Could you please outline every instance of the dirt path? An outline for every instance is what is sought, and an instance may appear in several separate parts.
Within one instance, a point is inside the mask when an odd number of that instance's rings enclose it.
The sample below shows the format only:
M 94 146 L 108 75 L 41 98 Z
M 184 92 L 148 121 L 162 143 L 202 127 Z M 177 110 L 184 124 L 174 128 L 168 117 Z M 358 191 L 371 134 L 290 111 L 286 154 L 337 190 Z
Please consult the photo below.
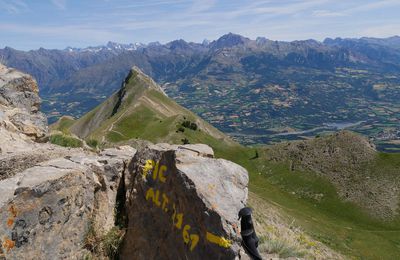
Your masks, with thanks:
M 125 137 L 126 137 L 125 135 L 117 131 L 113 130 L 115 123 L 119 121 L 128 111 L 129 110 L 127 110 L 123 112 L 116 120 L 112 122 L 110 126 L 105 132 L 105 133 L 110 132 L 115 132 Z M 105 141 L 105 138 L 106 134 L 104 134 L 102 138 L 102 143 L 106 142 Z

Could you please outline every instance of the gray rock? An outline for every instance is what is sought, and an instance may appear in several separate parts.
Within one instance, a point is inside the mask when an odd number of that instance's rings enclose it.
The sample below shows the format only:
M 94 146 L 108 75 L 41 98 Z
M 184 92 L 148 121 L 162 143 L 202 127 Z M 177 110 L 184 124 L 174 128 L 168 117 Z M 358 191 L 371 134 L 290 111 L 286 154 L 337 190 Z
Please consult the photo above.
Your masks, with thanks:
M 214 156 L 214 152 L 211 147 L 208 146 L 204 144 L 186 144 L 188 145 L 184 145 L 178 146 L 178 151 L 179 153 L 182 149 L 185 153 L 191 152 L 195 154 L 193 155 L 198 155 L 200 156 L 213 158 Z
M 23 148 L 26 148 L 22 151 L 17 150 L 0 155 L 0 180 L 14 176 L 16 173 L 21 172 L 42 162 L 61 157 L 64 157 L 73 154 L 79 154 L 84 155 L 83 150 L 79 149 L 67 149 L 57 146 L 48 144 L 24 143 Z
M 41 102 L 38 93 L 38 87 L 36 81 L 30 76 L 21 72 L 6 67 L 0 64 L 0 125 L 7 128 L 9 131 L 20 132 L 34 139 L 42 138 L 48 132 L 47 120 L 44 114 L 39 111 Z
M 169 146 L 165 144 L 151 146 L 146 149 L 139 150 L 131 162 L 125 174 L 126 199 L 127 231 L 120 255 L 122 259 L 156 259 L 161 257 L 165 259 L 233 259 L 239 257 L 240 245 L 237 214 L 240 209 L 245 206 L 247 195 L 248 174 L 244 168 L 225 160 L 208 158 L 209 152 L 205 153 L 205 157 L 198 153 L 193 153 L 193 146 Z
M 90 253 L 85 247 L 85 240 L 90 228 L 95 230 L 101 236 L 114 226 L 114 210 L 116 203 L 117 191 L 121 177 L 130 156 L 134 155 L 134 150 L 126 150 L 125 154 L 121 149 L 118 156 L 104 155 L 100 156 L 81 154 L 73 157 L 60 158 L 40 163 L 35 166 L 17 174 L 13 177 L 0 181 L 0 188 L 2 195 L 0 199 L 0 231 L 1 236 L 0 259 L 2 255 L 8 259 L 83 259 L 85 255 Z M 106 155 L 112 153 L 105 151 Z

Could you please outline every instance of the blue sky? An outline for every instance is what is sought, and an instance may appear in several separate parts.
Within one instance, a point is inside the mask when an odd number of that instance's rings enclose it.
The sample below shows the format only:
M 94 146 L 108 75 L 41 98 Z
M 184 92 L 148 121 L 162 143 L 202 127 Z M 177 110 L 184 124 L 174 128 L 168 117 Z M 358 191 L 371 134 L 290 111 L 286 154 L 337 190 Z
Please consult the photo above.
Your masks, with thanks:
M 0 0 L 0 48 L 7 46 L 23 50 L 36 49 L 40 47 L 63 49 L 68 46 L 79 47 L 102 45 L 109 41 L 125 43 L 159 41 L 163 43 L 177 39 L 183 39 L 187 41 L 201 42 L 204 38 L 213 40 L 229 32 L 237 33 L 255 39 L 258 35 L 274 40 L 292 40 L 313 39 L 322 40 L 327 37 L 386 37 L 400 34 L 400 0 L 262 0 L 193 0 L 189 1 L 175 0 L 33 0 Z

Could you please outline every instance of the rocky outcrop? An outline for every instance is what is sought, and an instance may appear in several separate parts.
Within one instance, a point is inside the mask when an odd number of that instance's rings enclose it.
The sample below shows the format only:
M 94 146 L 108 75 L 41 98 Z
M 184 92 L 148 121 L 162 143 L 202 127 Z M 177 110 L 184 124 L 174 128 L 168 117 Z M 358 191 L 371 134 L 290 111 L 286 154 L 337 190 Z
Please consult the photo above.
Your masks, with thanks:
M 114 212 L 119 182 L 126 165 L 135 152 L 134 148 L 126 147 L 118 149 L 109 149 L 104 151 L 99 155 L 91 155 L 82 153 L 41 163 L 37 165 L 0 182 L 0 188 L 2 195 L 0 199 L 0 258 L 13 259 L 82 259 L 87 255 L 91 255 L 88 237 L 91 230 L 95 230 L 97 236 L 106 232 L 114 226 Z
M 214 151 L 209 147 L 200 143 L 181 146 L 164 144 L 154 145 L 148 143 L 138 151 L 129 146 L 107 149 L 97 153 L 82 148 L 76 149 L 62 147 L 47 143 L 35 142 L 47 133 L 46 119 L 39 111 L 40 100 L 37 95 L 37 86 L 34 80 L 25 74 L 0 66 L 0 259 L 100 259 L 113 258 L 119 255 L 124 259 L 234 259 L 244 254 L 240 244 L 237 214 L 246 204 L 248 176 L 246 170 L 231 162 L 221 159 L 214 159 Z
M 49 160 L 67 156 L 78 152 L 83 153 L 83 149 L 73 149 L 73 150 L 49 144 L 44 144 L 30 143 L 24 142 L 19 139 L 14 139 L 14 142 L 18 142 L 17 140 L 21 141 L 21 145 L 23 145 L 24 150 L 19 150 L 9 151 L 4 153 L 0 153 L 0 180 L 8 178 L 13 176 L 17 173 L 24 171 L 24 170 L 32 167 L 39 163 L 44 162 Z
M 125 210 L 127 219 L 127 231 L 121 252 L 121 259 L 157 259 L 161 256 L 165 259 L 234 259 L 240 256 L 240 248 L 238 213 L 240 209 L 246 205 L 248 176 L 245 169 L 231 162 L 221 159 L 212 159 L 212 150 L 204 145 L 173 146 L 165 144 L 160 144 L 138 151 L 130 164 L 125 176 L 126 198 Z
M 70 150 L 72 155 L 43 162 L 16 174 L 15 176 L 0 181 L 0 189 L 2 193 L 0 200 L 0 228 L 1 240 L 0 255 L 8 259 L 80 259 L 90 255 L 103 258 L 106 254 L 100 245 L 108 232 L 118 223 L 126 233 L 120 251 L 121 259 L 159 259 L 159 255 L 166 259 L 234 259 L 245 253 L 240 245 L 239 224 L 237 217 L 238 211 L 246 205 L 248 176 L 245 169 L 231 162 L 221 159 L 214 159 L 212 149 L 205 145 L 172 146 L 165 144 L 159 144 L 137 151 L 128 146 L 103 151 L 99 154 L 88 154 L 79 149 Z
M 43 137 L 47 132 L 47 120 L 44 114 L 40 112 L 40 99 L 38 95 L 38 87 L 35 80 L 31 76 L 6 67 L 0 64 L 0 125 L 4 128 L 11 132 L 21 133 L 33 139 L 37 139 Z
M 45 136 L 47 132 L 47 119 L 40 111 L 40 99 L 38 95 L 38 87 L 34 79 L 30 76 L 4 66 L 0 64 L 0 162 L 0 180 L 11 177 L 15 174 L 33 166 L 38 163 L 55 158 L 64 156 L 68 154 L 68 150 L 48 144 L 39 144 L 34 141 Z

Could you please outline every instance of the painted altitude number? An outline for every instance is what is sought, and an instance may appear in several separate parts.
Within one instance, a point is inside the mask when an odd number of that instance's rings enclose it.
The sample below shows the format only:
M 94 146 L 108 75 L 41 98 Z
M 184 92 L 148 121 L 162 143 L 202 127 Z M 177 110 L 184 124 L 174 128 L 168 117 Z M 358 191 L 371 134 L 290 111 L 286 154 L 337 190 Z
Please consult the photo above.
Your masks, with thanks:
M 183 213 L 179 213 L 177 212 L 175 203 L 173 203 L 172 206 L 173 213 L 171 217 L 172 222 L 174 227 L 180 230 L 182 229 L 182 234 L 183 240 L 185 244 L 190 244 L 190 248 L 191 252 L 195 248 L 199 241 L 199 235 L 195 234 L 191 234 L 189 233 L 191 226 L 187 224 L 185 225 L 183 226 L 183 222 L 184 217 Z M 147 201 L 151 200 L 155 206 L 161 207 L 162 211 L 167 212 L 169 211 L 168 207 L 169 199 L 165 193 L 162 193 L 162 202 L 160 199 L 160 190 L 154 190 L 153 188 L 149 188 L 146 193 L 146 199 Z
M 173 226 L 177 229 L 182 231 L 182 236 L 184 243 L 190 246 L 190 251 L 193 251 L 197 245 L 199 241 L 199 235 L 190 233 L 191 226 L 187 224 L 184 225 L 184 213 L 178 213 L 176 208 L 176 204 L 172 202 L 172 213 L 171 218 Z M 158 162 L 148 159 L 142 169 L 142 177 L 144 180 L 150 175 L 154 181 L 158 180 L 160 184 L 166 183 L 168 175 L 167 170 L 168 170 L 166 165 L 160 165 L 159 160 Z M 162 194 L 159 189 L 154 189 L 150 187 L 146 192 L 145 197 L 147 201 L 151 200 L 153 204 L 160 208 L 164 213 L 168 213 L 171 209 L 168 205 L 171 204 L 170 200 L 164 192 Z M 205 239 L 209 242 L 217 245 L 221 247 L 228 248 L 231 246 L 231 241 L 225 238 L 211 233 L 207 231 L 205 235 Z

